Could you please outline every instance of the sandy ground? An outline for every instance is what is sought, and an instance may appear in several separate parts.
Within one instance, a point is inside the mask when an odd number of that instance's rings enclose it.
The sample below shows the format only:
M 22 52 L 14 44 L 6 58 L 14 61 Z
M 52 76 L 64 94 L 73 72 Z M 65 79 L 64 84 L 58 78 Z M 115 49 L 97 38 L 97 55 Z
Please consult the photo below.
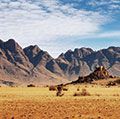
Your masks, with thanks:
M 62 97 L 57 97 L 55 96 L 56 92 L 55 91 L 51 91 L 50 92 L 48 88 L 6 88 L 1 87 L 0 90 L 0 119 L 119 119 L 120 117 L 120 88 L 118 87 L 114 87 L 110 88 L 98 86 L 86 86 L 82 85 L 82 86 L 69 86 L 67 92 L 63 92 L 66 94 Z M 80 90 L 83 88 L 87 89 L 91 95 L 92 96 L 83 96 L 75 97 L 72 95 L 76 92 L 78 87 L 80 88 Z

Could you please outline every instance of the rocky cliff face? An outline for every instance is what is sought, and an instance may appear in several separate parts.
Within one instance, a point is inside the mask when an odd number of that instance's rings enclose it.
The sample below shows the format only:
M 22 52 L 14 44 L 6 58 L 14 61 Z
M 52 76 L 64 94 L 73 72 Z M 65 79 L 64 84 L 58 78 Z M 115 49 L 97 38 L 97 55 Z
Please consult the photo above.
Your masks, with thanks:
M 64 73 L 72 76 L 73 74 L 76 75 L 85 76 L 89 74 L 90 72 L 94 71 L 96 67 L 103 66 L 113 75 L 120 76 L 119 72 L 118 74 L 120 67 L 120 47 L 109 47 L 108 49 L 104 49 L 97 51 L 93 51 L 92 49 L 88 48 L 75 49 L 74 51 L 68 50 L 65 54 L 61 54 L 56 60 L 56 61 L 61 68 L 64 72 Z
M 63 70 L 64 74 L 71 78 L 79 75 L 83 76 L 81 75 L 86 75 L 90 73 L 90 69 L 88 65 L 84 59 L 85 57 L 93 53 L 94 51 L 92 49 L 88 48 L 81 48 L 79 49 L 75 49 L 74 51 L 68 50 L 65 54 L 61 54 L 56 60 L 56 61 L 61 69 Z
M 32 69 L 32 65 L 29 61 L 28 58 L 25 54 L 23 50 L 19 45 L 20 44 L 16 43 L 13 39 L 11 39 L 6 42 L 0 41 L 0 62 L 1 60 L 0 66 L 4 69 L 10 73 L 11 72 L 12 74 L 12 70 L 14 70 L 13 74 L 14 74 L 18 73 L 16 72 L 20 70 L 23 72 L 27 74 L 25 75 L 29 75 L 30 71 L 31 67 Z
M 48 52 L 42 50 L 37 46 L 30 46 L 26 48 L 25 47 L 24 51 L 26 55 L 29 59 L 29 61 L 33 64 L 34 68 L 41 69 L 39 68 L 43 67 L 52 73 L 54 73 L 58 75 L 63 76 L 63 72 L 62 71 L 56 62 L 55 59 L 50 56 Z
M 75 49 L 74 51 L 70 50 L 69 50 L 65 53 L 63 53 L 56 59 L 50 56 L 48 52 L 41 50 L 37 45 L 33 46 L 32 45 L 27 47 L 23 49 L 22 48 L 15 40 L 11 39 L 4 43 L 1 39 L 0 42 L 0 76 L 3 77 L 7 77 L 4 79 L 8 80 L 7 79 L 9 80 L 9 78 L 21 81 L 24 78 L 23 82 L 31 81 L 34 82 L 38 82 L 36 83 L 42 82 L 42 83 L 50 81 L 52 83 L 57 81 L 58 82 L 75 79 L 79 76 L 84 76 L 88 75 L 93 71 L 94 71 L 96 67 L 103 66 L 108 70 L 111 75 L 120 76 L 120 47 L 109 47 L 108 49 L 104 49 L 97 51 L 93 51 L 93 50 L 89 48 L 85 48 Z
M 30 46 L 24 49 L 22 49 L 17 42 L 14 41 L 16 40 L 11 39 L 6 42 L 2 42 L 4 41 L 0 40 L 0 80 L 3 80 L 10 81 L 8 80 L 22 84 L 31 82 L 34 83 L 42 84 L 55 83 L 59 83 L 63 79 L 59 76 L 63 74 L 62 73 L 61 70 L 58 65 L 54 60 L 47 52 L 43 51 L 37 46 Z M 56 80 L 59 79 L 61 80 Z
M 107 69 L 109 70 L 112 75 L 118 75 L 118 72 L 117 74 L 119 67 L 120 69 L 120 47 L 110 47 L 107 49 L 103 49 L 96 52 L 94 52 L 90 55 L 84 58 L 84 59 L 87 63 L 92 71 L 93 71 L 96 66 L 103 66 Z M 114 65 L 116 68 L 116 69 L 114 68 L 114 72 L 111 72 L 111 70 L 113 70 Z M 116 65 L 117 63 L 117 67 Z

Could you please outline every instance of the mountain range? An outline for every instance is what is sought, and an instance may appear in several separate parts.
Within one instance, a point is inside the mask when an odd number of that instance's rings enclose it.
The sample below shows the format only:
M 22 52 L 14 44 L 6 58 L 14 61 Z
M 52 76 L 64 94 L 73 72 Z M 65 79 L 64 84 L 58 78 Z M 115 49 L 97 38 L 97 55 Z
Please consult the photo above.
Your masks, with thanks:
M 25 85 L 31 83 L 38 85 L 41 84 L 41 85 L 45 85 L 63 83 L 73 80 L 75 80 L 80 76 L 85 76 L 89 74 L 94 71 L 96 67 L 100 66 L 104 66 L 109 72 L 111 75 L 116 76 L 120 76 L 120 47 L 116 47 L 112 46 L 106 49 L 102 49 L 97 51 L 92 50 L 91 48 L 87 48 L 83 47 L 81 48 L 77 48 L 73 51 L 69 50 L 65 53 L 60 54 L 56 59 L 51 56 L 48 52 L 42 50 L 36 45 L 31 45 L 23 49 L 14 39 L 9 39 L 9 40 L 5 42 L 1 40 L 0 41 L 0 83 L 4 85 L 9 84 Z

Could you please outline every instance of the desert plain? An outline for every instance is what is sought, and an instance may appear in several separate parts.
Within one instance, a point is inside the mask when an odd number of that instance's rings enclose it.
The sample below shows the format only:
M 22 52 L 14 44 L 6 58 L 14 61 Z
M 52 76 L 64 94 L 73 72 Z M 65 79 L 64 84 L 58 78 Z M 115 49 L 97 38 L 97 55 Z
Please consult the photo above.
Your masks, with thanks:
M 69 90 L 63 91 L 64 95 L 61 97 L 57 97 L 56 95 L 56 91 L 49 91 L 49 87 L 0 87 L 0 119 L 119 119 L 120 115 L 120 87 L 118 86 L 114 86 L 110 87 L 97 85 L 84 84 L 82 85 L 69 85 L 65 87 Z M 90 96 L 72 96 L 76 93 L 81 91 L 82 89 L 86 89 L 90 94 Z

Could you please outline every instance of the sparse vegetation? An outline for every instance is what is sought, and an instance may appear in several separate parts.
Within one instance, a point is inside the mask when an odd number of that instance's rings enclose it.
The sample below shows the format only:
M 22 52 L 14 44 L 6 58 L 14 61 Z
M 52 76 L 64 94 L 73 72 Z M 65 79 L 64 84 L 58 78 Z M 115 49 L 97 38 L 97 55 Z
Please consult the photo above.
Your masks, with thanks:
M 80 93 L 76 92 L 72 95 L 75 96 L 81 96 L 81 93 L 79 92 Z
M 56 86 L 49 86 L 49 91 L 56 91 L 56 89 L 57 91 Z
M 13 119 L 14 119 L 14 117 L 10 118 Z
M 99 96 L 98 97 L 102 95 L 99 94 L 95 94 L 95 96 Z
M 116 82 L 112 81 L 109 81 L 107 85 L 108 86 L 116 86 Z
M 14 119 L 49 119 L 47 118 L 54 119 L 62 119 L 66 118 L 73 119 L 86 119 L 91 118 L 98 119 L 96 118 L 100 117 L 103 119 L 119 119 L 120 109 L 120 88 L 117 86 L 108 88 L 104 86 L 94 85 L 94 87 L 90 86 L 92 85 L 84 84 L 86 85 L 72 85 L 64 87 L 69 89 L 68 91 L 64 92 L 64 96 L 60 97 L 56 97 L 56 92 L 58 91 L 52 91 L 50 92 L 48 87 L 36 87 L 32 88 L 22 87 L 1 87 L 0 90 L 0 119 L 10 119 L 14 116 Z M 89 92 L 90 96 L 81 96 L 81 94 L 84 95 L 89 94 L 85 92 Z M 77 92 L 75 97 L 74 95 L 73 97 L 73 92 Z M 76 91 L 79 86 L 80 91 Z M 87 85 L 87 89 L 86 86 L 84 86 Z
M 114 82 L 118 84 L 120 84 L 120 78 L 114 81 Z
M 84 88 L 83 87 L 82 92 L 78 92 L 74 93 L 73 97 L 74 96 L 90 96 L 90 93 Z
M 80 87 L 77 87 L 77 91 L 80 91 Z
M 56 95 L 57 96 L 61 97 L 65 94 L 63 93 L 57 92 Z
M 80 91 L 79 87 L 78 89 L 77 87 L 77 91 Z
M 68 88 L 64 87 L 63 86 L 63 91 L 68 91 Z
M 119 94 L 113 94 L 113 96 L 120 96 Z
M 27 85 L 27 87 L 35 87 L 35 85 L 34 84 L 31 84 Z
M 115 86 L 120 85 L 120 79 L 115 79 L 117 80 L 110 81 L 105 85 L 109 87 L 110 86 Z
M 57 91 L 56 96 L 60 96 L 60 97 L 64 95 L 64 93 L 62 93 L 63 89 L 63 84 L 61 84 L 57 86 Z

